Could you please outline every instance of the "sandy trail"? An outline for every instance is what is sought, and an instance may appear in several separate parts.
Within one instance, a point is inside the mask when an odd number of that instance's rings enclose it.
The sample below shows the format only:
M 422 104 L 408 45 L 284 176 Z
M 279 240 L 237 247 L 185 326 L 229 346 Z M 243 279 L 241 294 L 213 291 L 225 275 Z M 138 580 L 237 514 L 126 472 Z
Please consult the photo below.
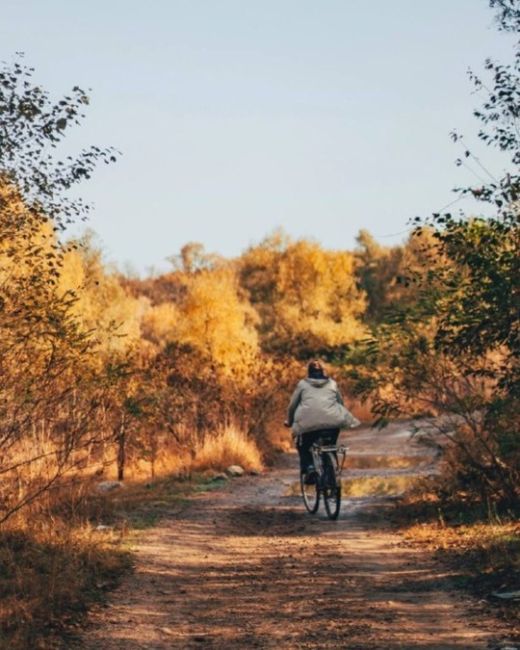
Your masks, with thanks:
M 237 478 L 216 491 L 199 495 L 185 511 L 165 518 L 160 525 L 139 536 L 136 548 L 136 570 L 111 596 L 109 606 L 92 612 L 85 634 L 75 647 L 85 650 L 129 650 L 183 648 L 242 649 L 253 648 L 322 648 L 373 649 L 416 648 L 434 650 L 494 648 L 490 623 L 482 615 L 482 607 L 468 599 L 452 595 L 448 578 L 427 553 L 401 545 L 401 538 L 382 522 L 362 516 L 369 507 L 376 512 L 381 503 L 374 499 L 344 501 L 339 521 L 330 522 L 321 513 L 313 517 L 304 512 L 300 497 L 287 496 L 297 475 L 296 454 L 285 454 L 276 469 L 262 476 Z M 420 468 L 419 452 L 402 426 L 394 425 L 383 435 L 364 429 L 348 437 L 353 455 L 416 456 Z

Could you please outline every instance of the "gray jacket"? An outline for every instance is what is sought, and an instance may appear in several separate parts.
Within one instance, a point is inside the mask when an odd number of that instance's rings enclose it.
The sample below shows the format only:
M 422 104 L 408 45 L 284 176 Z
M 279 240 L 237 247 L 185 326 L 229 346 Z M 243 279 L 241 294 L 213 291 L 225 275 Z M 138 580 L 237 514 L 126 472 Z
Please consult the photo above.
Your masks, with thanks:
M 336 382 L 330 378 L 317 379 L 307 378 L 299 382 L 292 396 L 289 404 L 287 422 L 292 427 L 294 436 L 318 430 L 337 428 L 352 428 L 357 426 L 361 423 L 345 407 Z

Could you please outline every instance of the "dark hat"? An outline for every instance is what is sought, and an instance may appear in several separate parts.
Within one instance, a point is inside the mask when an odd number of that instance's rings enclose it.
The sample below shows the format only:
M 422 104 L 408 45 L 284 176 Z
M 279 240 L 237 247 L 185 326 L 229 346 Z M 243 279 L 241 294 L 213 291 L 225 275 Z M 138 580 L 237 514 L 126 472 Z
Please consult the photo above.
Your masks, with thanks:
M 322 364 L 317 360 L 312 360 L 308 365 L 308 378 L 326 378 L 326 374 Z

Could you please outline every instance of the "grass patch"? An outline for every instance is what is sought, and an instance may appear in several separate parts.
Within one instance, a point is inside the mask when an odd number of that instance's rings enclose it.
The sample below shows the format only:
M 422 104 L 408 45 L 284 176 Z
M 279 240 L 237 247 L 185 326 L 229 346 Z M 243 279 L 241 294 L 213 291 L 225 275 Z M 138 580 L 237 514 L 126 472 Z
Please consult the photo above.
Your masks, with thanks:
M 502 618 L 510 622 L 517 630 L 520 623 L 520 603 L 516 601 L 503 601 L 492 596 L 494 592 L 518 591 L 520 584 L 520 524 L 517 520 L 503 523 L 485 523 L 481 522 L 454 526 L 443 523 L 417 523 L 404 530 L 406 540 L 411 544 L 424 546 L 433 551 L 439 560 L 457 570 L 458 574 L 455 584 L 459 588 L 468 589 L 482 598 L 486 598 L 499 612 Z
M 346 470 L 351 469 L 377 469 L 381 468 L 392 469 L 407 469 L 419 467 L 431 463 L 431 456 L 406 456 L 361 454 L 359 455 L 347 453 L 345 465 Z
M 0 536 L 0 647 L 13 650 L 66 647 L 61 642 L 61 632 L 83 614 L 92 602 L 100 599 L 104 591 L 114 586 L 119 576 L 131 567 L 130 554 L 121 547 L 119 533 L 98 533 L 89 525 L 70 527 L 54 522 L 34 528 L 4 530 Z
M 453 583 L 456 588 L 469 591 L 488 603 L 505 623 L 518 631 L 520 622 L 520 603 L 516 601 L 503 601 L 493 596 L 493 592 L 517 591 L 520 587 L 520 525 L 517 511 L 507 510 L 500 512 L 494 507 L 473 500 L 468 502 L 466 494 L 453 494 L 449 502 L 442 501 L 425 479 L 418 490 L 412 491 L 387 515 L 401 530 L 409 544 L 425 547 L 433 552 L 438 560 L 456 573 Z M 520 640 L 518 633 L 515 640 Z
M 401 495 L 417 484 L 417 477 L 405 475 L 399 475 L 386 477 L 380 476 L 361 477 L 342 479 L 342 492 L 345 497 L 357 498 L 362 497 L 389 496 L 394 496 Z
M 263 465 L 261 452 L 253 439 L 235 426 L 225 426 L 214 434 L 208 434 L 203 443 L 196 451 L 192 465 L 193 469 L 200 471 L 210 469 L 221 470 L 231 465 L 240 465 L 247 471 L 260 471 Z

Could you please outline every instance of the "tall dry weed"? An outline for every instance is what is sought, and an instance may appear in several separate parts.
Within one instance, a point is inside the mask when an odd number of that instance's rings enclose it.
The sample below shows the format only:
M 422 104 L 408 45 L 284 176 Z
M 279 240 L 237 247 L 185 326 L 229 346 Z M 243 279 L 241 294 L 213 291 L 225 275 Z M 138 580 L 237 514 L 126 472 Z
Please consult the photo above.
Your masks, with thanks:
M 254 440 L 247 436 L 245 432 L 233 425 L 226 425 L 213 434 L 208 434 L 202 443 L 196 450 L 192 466 L 194 470 L 202 470 L 209 469 L 222 470 L 231 465 L 238 464 L 248 471 L 260 471 L 263 465 L 261 454 Z
M 40 649 L 63 647 L 62 636 L 63 628 L 75 623 L 79 615 L 83 614 L 90 603 L 98 598 L 103 590 L 113 585 L 122 571 L 129 567 L 129 556 L 118 543 L 120 536 L 116 531 L 99 531 L 85 517 L 71 514 L 77 509 L 72 505 L 68 508 L 65 503 L 56 501 L 45 513 L 40 502 L 37 509 L 31 506 L 13 516 L 0 530 L 0 643 L 0 647 L 15 650 Z M 50 493 L 46 501 L 50 507 Z M 61 491 L 60 500 L 65 496 Z

